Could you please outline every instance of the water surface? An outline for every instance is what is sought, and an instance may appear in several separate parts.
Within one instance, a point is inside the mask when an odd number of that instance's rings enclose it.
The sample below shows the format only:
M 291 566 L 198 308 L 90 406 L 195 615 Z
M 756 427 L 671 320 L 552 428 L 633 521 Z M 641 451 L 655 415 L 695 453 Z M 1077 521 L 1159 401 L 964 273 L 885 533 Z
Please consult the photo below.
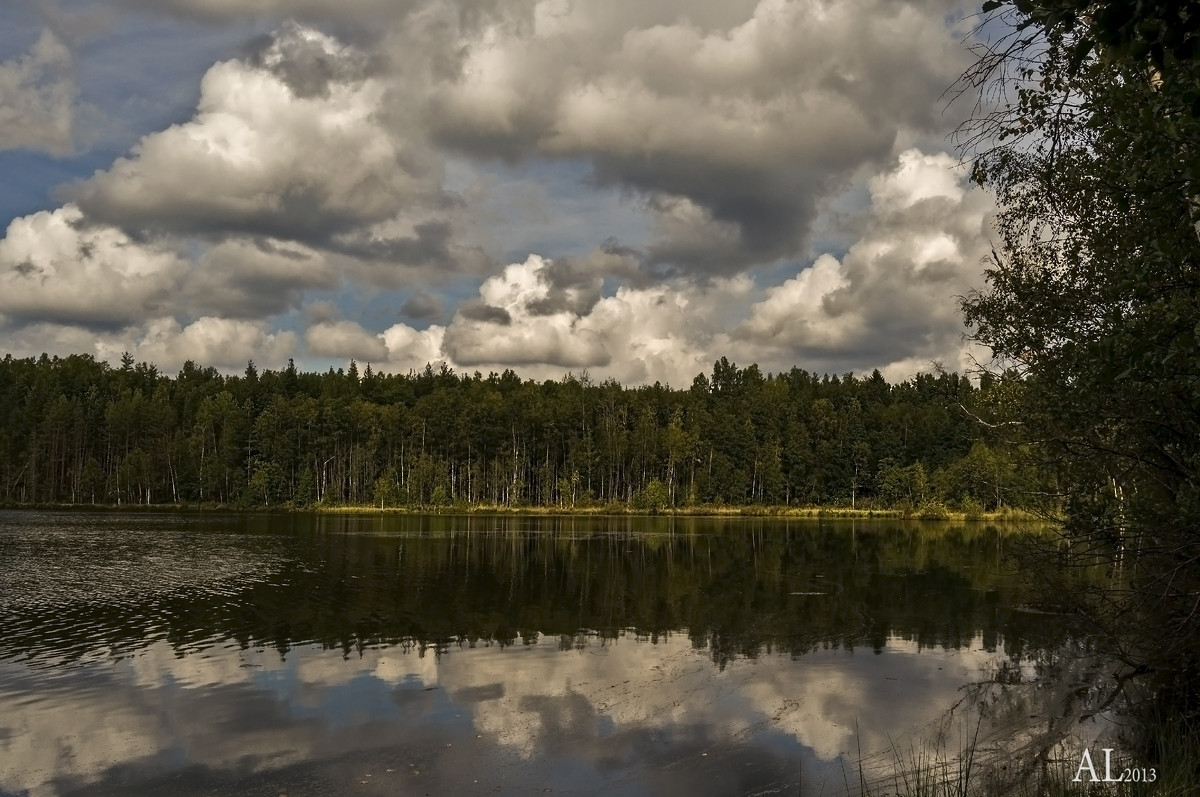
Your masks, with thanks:
M 485 793 L 652 794 L 847 793 L 856 789 L 859 768 L 896 744 L 952 722 L 967 685 L 1004 676 L 1020 679 L 1062 644 L 1065 631 L 1054 619 L 1019 610 L 1024 590 L 1005 556 L 1017 535 L 981 525 L 794 521 L 762 519 L 110 514 L 0 512 L 0 794 L 310 794 Z

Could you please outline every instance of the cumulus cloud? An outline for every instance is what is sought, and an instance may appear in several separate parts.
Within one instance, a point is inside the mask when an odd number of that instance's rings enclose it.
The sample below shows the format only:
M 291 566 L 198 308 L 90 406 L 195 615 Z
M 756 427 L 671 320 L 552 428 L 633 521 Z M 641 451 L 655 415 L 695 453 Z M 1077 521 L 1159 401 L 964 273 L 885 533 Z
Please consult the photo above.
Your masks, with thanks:
M 323 321 L 309 327 L 305 334 L 305 343 L 310 354 L 352 359 L 369 362 L 379 362 L 387 359 L 388 348 L 381 336 L 371 334 L 358 324 L 347 320 Z
M 456 78 L 437 87 L 433 99 L 433 125 L 442 143 L 487 156 L 587 158 L 599 184 L 617 184 L 639 193 L 656 222 L 657 238 L 645 253 L 649 264 L 666 273 L 733 274 L 746 267 L 801 253 L 821 197 L 840 186 L 859 166 L 885 162 L 901 131 L 932 131 L 944 125 L 935 100 L 963 66 L 965 55 L 955 31 L 943 23 L 953 3 L 856 0 L 833 4 L 793 0 L 764 0 L 735 18 L 703 24 L 693 18 L 693 3 L 655 3 L 652 12 L 626 4 L 598 5 L 542 0 L 524 18 L 502 19 L 462 36 L 463 60 Z
M 12 221 L 0 246 L 0 311 L 12 319 L 36 320 L 87 325 L 118 325 L 135 322 L 157 312 L 172 301 L 171 291 L 186 267 L 174 252 L 135 242 L 123 232 L 111 226 L 90 224 L 76 206 L 68 205 L 54 211 L 44 211 Z
M 682 385 L 710 364 L 710 352 L 729 341 L 720 330 L 726 309 L 744 299 L 752 283 L 743 277 L 701 285 L 690 283 L 656 284 L 640 288 L 628 285 L 619 287 L 613 295 L 600 298 L 599 286 L 578 261 L 556 262 L 533 254 L 525 262 L 512 264 L 480 286 L 479 298 L 466 302 L 443 333 L 443 355 L 453 365 L 468 368 L 497 369 L 513 367 L 536 377 L 560 376 L 564 370 L 587 368 L 631 383 L 661 381 Z
M 490 262 L 457 239 L 456 200 L 441 189 L 440 147 L 486 159 L 588 162 L 593 186 L 625 190 L 650 220 L 651 241 L 638 254 L 649 274 L 729 276 L 756 265 L 802 256 L 821 201 L 863 167 L 887 162 L 899 140 L 946 128 L 937 98 L 967 62 L 956 0 L 783 0 L 588 4 L 563 0 L 415 0 L 404 4 L 307 2 L 171 0 L 154 8 L 215 18 L 258 17 L 290 13 L 305 19 L 336 19 L 360 44 L 347 46 L 314 29 L 290 23 L 258 46 L 250 58 L 216 65 L 206 77 L 195 119 L 144 139 L 133 154 L 78 188 L 76 199 L 86 211 L 111 222 L 193 231 L 236 229 L 337 247 L 359 259 L 416 263 L 442 270 L 461 266 L 465 257 L 480 269 Z M 392 214 L 406 206 L 407 234 L 387 229 Z
M 463 303 L 447 331 L 444 343 L 446 353 L 453 362 L 466 366 L 485 364 L 522 365 L 547 364 L 564 367 L 584 367 L 608 364 L 611 358 L 602 335 L 575 325 L 578 318 L 567 312 L 530 312 L 530 306 L 545 302 L 550 295 L 549 263 L 535 254 L 522 264 L 511 264 L 500 275 L 486 280 L 480 288 L 480 298 Z
M 372 75 L 376 70 L 372 57 L 354 48 L 343 46 L 317 30 L 292 23 L 284 26 L 277 34 L 262 37 L 249 62 L 255 66 L 264 67 L 278 76 L 297 97 L 329 99 L 333 85 L 360 83 Z
M 206 316 L 185 325 L 170 315 L 111 330 L 87 328 L 79 325 L 48 322 L 31 323 L 3 331 L 7 350 L 17 356 L 35 356 L 42 352 L 87 353 L 102 361 L 118 362 L 123 352 L 130 352 L 139 360 L 151 362 L 167 373 L 177 369 L 188 359 L 228 371 L 239 371 L 251 360 L 263 367 L 281 368 L 296 352 L 296 334 L 290 331 L 272 330 L 266 322 L 219 318 Z
M 205 316 L 183 327 L 176 318 L 159 318 L 146 323 L 135 335 L 131 350 L 137 357 L 171 369 L 179 367 L 187 359 L 224 368 L 237 368 L 252 360 L 266 367 L 280 367 L 295 351 L 296 335 L 289 331 L 270 331 L 267 323 Z M 112 352 L 104 352 L 104 359 L 114 359 Z
M 440 189 L 440 162 L 413 141 L 393 134 L 380 117 L 387 84 L 369 75 L 368 58 L 319 31 L 288 24 L 250 59 L 219 62 L 204 75 L 197 114 L 190 121 L 144 137 L 131 155 L 70 190 L 77 203 L 90 217 L 134 229 L 196 234 L 254 234 L 336 248 L 353 246 L 363 228 L 391 219 L 402 209 L 444 206 L 448 201 Z M 405 257 L 403 246 L 389 248 L 387 239 L 363 242 L 396 259 Z M 424 245 L 429 237 L 444 246 L 444 234 L 435 230 L 415 239 Z
M 55 346 L 162 356 L 164 368 L 184 357 L 231 367 L 294 353 L 367 360 L 397 371 L 441 361 L 459 368 L 514 369 L 539 379 L 582 367 L 632 383 L 660 380 L 683 386 L 722 355 L 776 369 L 794 366 L 839 372 L 880 367 L 896 377 L 963 353 L 955 296 L 977 283 L 990 200 L 964 189 L 948 158 L 911 151 L 895 161 L 900 142 L 938 134 L 949 124 L 938 98 L 965 62 L 954 0 L 673 0 L 595 4 L 560 0 L 251 0 L 113 0 L 129 8 L 220 21 L 279 20 L 277 30 L 206 70 L 192 118 L 144 137 L 124 158 L 62 190 L 70 205 L 13 221 L 0 247 L 0 317 L 8 347 L 26 347 L 36 330 Z M 0 64 L 0 94 L 62 113 L 21 116 L 67 133 L 41 135 L 43 145 L 70 146 L 71 55 L 48 32 L 29 55 Z M 809 252 L 814 219 L 851 182 L 880 171 L 849 251 Z M 806 265 L 782 284 L 767 284 L 763 266 Z M 34 134 L 13 129 L 0 109 L 0 146 Z M 384 306 L 400 308 L 392 327 L 371 326 Z M 350 322 L 356 303 L 372 312 Z
M 73 109 L 76 92 L 73 74 L 73 61 L 69 49 L 48 29 L 43 31 L 28 54 L 0 63 L 0 149 L 23 148 L 43 150 L 56 155 L 68 154 L 73 148 Z
M 443 352 L 444 327 L 435 324 L 421 331 L 404 324 L 395 324 L 380 334 L 388 349 L 387 366 L 396 371 L 405 371 L 423 368 L 427 364 L 438 364 L 446 362 Z
M 305 292 L 311 290 L 332 290 L 340 284 L 339 271 L 334 262 L 322 252 L 300 244 L 266 238 L 231 238 L 215 244 L 202 254 L 181 287 L 181 305 L 194 312 L 209 313 L 223 317 L 256 318 L 282 313 L 299 307 Z
M 767 297 L 752 308 L 750 316 L 737 330 L 737 338 L 752 349 L 809 362 L 856 364 L 860 367 L 896 365 L 894 370 L 912 372 L 915 362 L 926 368 L 932 359 L 962 365 L 965 352 L 956 298 L 980 283 L 994 203 L 990 194 L 966 190 L 965 176 L 950 156 L 909 150 L 901 155 L 895 168 L 870 180 L 872 204 L 865 233 L 840 260 L 825 254 L 809 268 L 767 292 Z
M 964 176 L 950 156 L 910 150 L 870 182 L 871 206 L 864 212 L 863 233 L 842 258 L 825 253 L 784 283 L 761 288 L 746 276 L 714 280 L 675 279 L 643 285 L 625 284 L 606 297 L 596 272 L 571 259 L 551 260 L 534 255 L 482 283 L 478 297 L 463 304 L 443 334 L 443 355 L 453 365 L 471 368 L 516 367 L 537 377 L 580 367 L 630 383 L 662 381 L 681 387 L 723 355 L 778 371 L 797 365 L 818 372 L 882 369 L 892 379 L 904 379 L 938 361 L 964 367 L 971 352 L 964 343 L 955 298 L 979 283 L 993 205 L 990 195 L 965 188 Z
M 368 330 L 358 323 L 340 318 L 338 309 L 328 301 L 316 301 L 304 308 L 309 324 L 304 334 L 305 349 L 308 355 L 328 358 L 369 362 L 380 371 L 403 372 L 423 369 L 426 364 L 448 363 L 448 359 L 443 352 L 444 326 L 432 325 L 424 329 L 417 329 L 403 323 L 397 323 L 377 334 Z
M 260 345 L 263 360 L 295 347 L 292 332 L 270 333 L 271 318 L 300 308 L 307 294 L 357 284 L 403 287 L 419 274 L 432 280 L 491 262 L 486 254 L 458 238 L 462 203 L 442 189 L 441 159 L 398 125 L 388 109 L 389 84 L 379 76 L 379 59 L 311 28 L 289 23 L 254 45 L 245 57 L 216 64 L 204 76 L 198 110 L 190 121 L 144 137 L 130 156 L 65 191 L 76 199 L 61 208 L 13 220 L 0 244 L 0 307 L 9 347 L 19 350 L 31 344 L 29 332 L 39 330 L 48 349 L 52 341 L 71 342 L 70 349 L 98 351 L 112 345 L 158 358 L 164 366 L 184 357 L 220 364 L 243 361 Z M 30 58 L 4 65 L 5 78 L 17 67 L 32 75 L 30 63 L 52 62 L 60 46 L 48 33 Z M 342 333 L 333 349 L 360 353 L 386 351 L 380 339 L 366 349 Z M 78 330 L 119 332 L 88 340 Z

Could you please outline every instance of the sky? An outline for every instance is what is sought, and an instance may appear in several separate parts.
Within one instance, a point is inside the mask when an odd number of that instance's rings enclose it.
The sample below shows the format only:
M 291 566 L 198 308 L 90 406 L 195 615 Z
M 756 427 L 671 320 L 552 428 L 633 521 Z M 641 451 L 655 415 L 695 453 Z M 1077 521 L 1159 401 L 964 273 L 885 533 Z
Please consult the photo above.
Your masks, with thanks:
M 170 374 L 188 360 L 237 373 L 252 359 L 259 368 L 365 366 L 396 373 L 440 363 L 468 373 L 513 370 L 527 378 L 556 379 L 568 373 L 684 387 L 721 357 L 768 371 L 871 372 L 899 381 L 938 365 L 965 371 L 979 353 L 966 339 L 957 299 L 982 286 L 995 199 L 968 184 L 950 135 L 973 109 L 945 93 L 971 61 L 967 45 L 977 7 L 950 0 L 310 0 L 15 0 L 0 37 L 0 355 L 87 353 L 115 364 L 126 351 Z

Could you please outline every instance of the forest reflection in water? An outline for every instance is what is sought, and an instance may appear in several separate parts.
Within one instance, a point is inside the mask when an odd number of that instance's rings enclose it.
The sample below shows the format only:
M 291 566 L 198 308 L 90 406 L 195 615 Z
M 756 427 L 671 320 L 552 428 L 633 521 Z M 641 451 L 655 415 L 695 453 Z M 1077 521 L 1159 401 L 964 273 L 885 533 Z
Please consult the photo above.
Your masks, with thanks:
M 400 782 L 434 793 L 551 788 L 579 793 L 728 794 L 769 788 L 844 790 L 846 760 L 941 722 L 970 682 L 1026 678 L 1067 644 L 1080 645 L 1060 618 L 1022 610 L 1028 595 L 1006 558 L 1020 534 L 979 524 L 669 518 L 1 513 L 0 526 L 0 792 L 42 794 L 236 791 L 240 793 L 395 792 Z

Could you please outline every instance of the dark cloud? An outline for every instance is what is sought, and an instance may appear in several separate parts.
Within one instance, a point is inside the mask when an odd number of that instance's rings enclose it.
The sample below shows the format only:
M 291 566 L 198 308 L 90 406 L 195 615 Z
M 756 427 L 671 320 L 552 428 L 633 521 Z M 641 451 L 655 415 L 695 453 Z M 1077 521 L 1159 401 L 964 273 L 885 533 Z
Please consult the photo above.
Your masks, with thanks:
M 988 250 L 988 228 L 994 200 L 983 192 L 968 192 L 962 184 L 965 177 L 950 155 L 927 155 L 909 149 L 891 170 L 870 180 L 872 207 L 861 238 L 839 259 L 826 254 L 783 284 L 767 289 L 767 297 L 752 308 L 749 316 L 736 330 L 735 339 L 761 355 L 774 349 L 777 357 L 793 359 L 806 367 L 833 370 L 838 362 L 844 370 L 892 366 L 897 372 L 920 370 L 933 360 L 955 362 L 963 353 L 963 329 L 955 298 L 980 279 L 980 265 Z
M 965 221 L 898 175 L 900 205 L 881 194 L 853 236 L 864 240 L 852 257 L 846 235 L 822 284 L 808 278 L 767 285 L 767 266 L 809 262 L 812 232 L 832 199 L 884 169 L 909 142 L 929 141 L 950 124 L 937 99 L 964 63 L 954 0 L 671 0 L 598 4 L 519 0 L 95 0 L 120 22 L 117 7 L 183 18 L 159 27 L 197 31 L 187 17 L 218 21 L 225 44 L 197 49 L 209 64 L 191 117 L 177 107 L 133 148 L 106 168 L 61 190 L 67 208 L 14 225 L 0 248 L 0 313 L 31 331 L 41 321 L 63 340 L 78 341 L 99 324 L 128 324 L 149 350 L 189 356 L 267 339 L 273 316 L 304 308 L 319 291 L 349 315 L 372 287 L 397 291 L 406 318 L 432 322 L 419 330 L 399 323 L 377 335 L 330 313 L 310 350 L 380 354 L 399 364 L 410 349 L 465 364 L 601 368 L 628 381 L 678 375 L 735 349 L 739 360 L 885 365 L 925 358 L 953 359 L 959 320 L 952 296 L 977 269 L 972 246 L 940 244 L 933 230 L 961 243 L 979 237 L 978 212 Z M 24 88 L 69 88 L 67 80 L 31 80 L 85 69 L 48 34 L 40 49 L 0 64 L 0 94 L 12 75 L 31 107 L 61 111 L 61 91 L 30 95 Z M 481 278 L 479 299 L 447 309 L 431 291 L 467 274 Z M 267 24 L 281 27 L 235 52 L 234 28 L 249 36 Z M 861 191 L 843 211 L 856 217 L 867 199 Z M 892 246 L 891 255 L 871 255 L 873 244 Z
M 431 320 L 439 317 L 445 312 L 444 303 L 440 297 L 436 296 L 425 290 L 421 289 L 414 292 L 404 303 L 400 309 L 401 313 L 410 318 L 420 320 Z
M 328 322 L 340 321 L 341 315 L 335 304 L 327 300 L 319 300 L 310 303 L 304 309 L 304 313 L 306 318 L 310 324 L 316 325 Z
M 299 307 L 307 290 L 333 290 L 339 283 L 339 274 L 326 256 L 309 249 L 268 239 L 230 239 L 209 247 L 181 286 L 181 299 L 193 313 L 210 313 L 223 317 L 251 319 L 279 314 Z
M 332 83 L 359 83 L 381 70 L 381 59 L 345 46 L 331 51 L 324 38 L 295 23 L 288 23 L 276 34 L 256 38 L 249 47 L 248 63 L 267 70 L 278 76 L 300 98 L 328 98 Z
M 213 22 L 268 18 L 281 20 L 294 19 L 317 21 L 357 20 L 362 23 L 400 17 L 418 3 L 403 0 L 304 0 L 109 0 L 117 5 L 143 12 L 176 16 Z
M 331 242 L 331 248 L 341 253 L 355 257 L 377 260 L 412 266 L 432 265 L 448 269 L 456 269 L 458 260 L 454 247 L 454 230 L 451 224 L 445 221 L 430 221 L 415 225 L 415 235 L 388 238 L 359 235 L 346 236 Z
M 11 268 L 22 277 L 30 278 L 35 274 L 43 273 L 43 269 L 28 260 L 25 260 L 18 263 Z
M 831 7 L 807 2 L 762 3 L 724 21 L 724 27 L 701 27 L 670 6 L 642 13 L 620 6 L 604 16 L 573 8 L 540 29 L 515 26 L 467 41 L 459 76 L 436 89 L 430 107 L 430 126 L 438 143 L 476 156 L 506 159 L 571 157 L 590 161 L 595 185 L 621 187 L 642 200 L 655 226 L 653 241 L 641 255 L 646 269 L 657 276 L 727 277 L 752 267 L 804 255 L 821 199 L 840 189 L 860 168 L 884 165 L 903 131 L 937 132 L 946 126 L 936 100 L 965 62 L 965 52 L 945 23 L 954 3 L 943 1 L 848 0 Z
M 532 316 L 549 315 L 564 312 L 585 316 L 600 301 L 604 278 L 598 274 L 596 258 L 586 259 L 563 257 L 548 262 L 538 273 L 548 289 L 545 296 L 526 302 L 525 308 Z
M 473 299 L 462 303 L 458 308 L 457 313 L 465 320 L 507 326 L 512 323 L 512 318 L 509 312 L 503 308 L 489 305 L 481 300 Z

